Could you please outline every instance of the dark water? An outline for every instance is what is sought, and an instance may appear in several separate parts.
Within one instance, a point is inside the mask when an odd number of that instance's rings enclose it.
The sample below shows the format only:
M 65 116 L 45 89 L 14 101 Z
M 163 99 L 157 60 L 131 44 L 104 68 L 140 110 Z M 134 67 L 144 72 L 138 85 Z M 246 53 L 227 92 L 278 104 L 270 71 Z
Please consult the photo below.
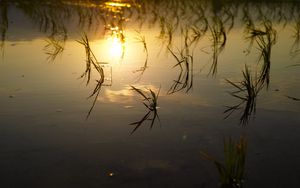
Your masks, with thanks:
M 283 2 L 229 1 L 162 0 L 158 1 L 60 1 L 8 1 L 2 0 L 0 6 L 1 59 L 0 66 L 0 187 L 196 187 L 299 187 L 300 159 L 299 147 L 300 121 L 299 115 L 300 109 L 299 74 L 300 4 L 296 1 Z M 234 161 L 230 166 L 226 162 L 226 158 Z M 220 168 L 226 173 L 222 175 Z

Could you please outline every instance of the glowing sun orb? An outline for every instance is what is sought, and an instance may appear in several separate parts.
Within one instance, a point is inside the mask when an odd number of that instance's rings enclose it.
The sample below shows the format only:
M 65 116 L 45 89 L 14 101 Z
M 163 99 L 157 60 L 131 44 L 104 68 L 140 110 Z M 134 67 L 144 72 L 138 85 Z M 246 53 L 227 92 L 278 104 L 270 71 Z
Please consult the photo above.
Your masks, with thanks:
M 124 48 L 124 43 L 123 45 L 119 38 L 115 37 L 110 37 L 108 40 L 109 46 L 109 50 L 111 57 L 116 58 L 121 58 L 123 56 Z

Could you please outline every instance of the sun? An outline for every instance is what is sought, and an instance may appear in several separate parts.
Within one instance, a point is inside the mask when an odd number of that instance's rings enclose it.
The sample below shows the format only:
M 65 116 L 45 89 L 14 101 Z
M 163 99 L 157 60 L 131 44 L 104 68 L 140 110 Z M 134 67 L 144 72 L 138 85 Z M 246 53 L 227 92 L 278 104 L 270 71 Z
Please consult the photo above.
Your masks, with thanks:
M 120 40 L 120 39 L 114 36 L 113 36 L 108 39 L 109 44 L 109 48 L 110 54 L 112 58 L 122 58 L 124 53 L 124 45 Z

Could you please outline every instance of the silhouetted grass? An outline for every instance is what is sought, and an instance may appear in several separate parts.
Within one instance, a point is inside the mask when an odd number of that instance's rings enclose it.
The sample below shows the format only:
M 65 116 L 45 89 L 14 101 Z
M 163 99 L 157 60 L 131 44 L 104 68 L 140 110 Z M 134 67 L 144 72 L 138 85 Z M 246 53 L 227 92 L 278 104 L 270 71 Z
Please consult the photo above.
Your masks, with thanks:
M 237 142 L 234 141 L 230 138 L 228 139 L 224 139 L 224 161 L 223 163 L 219 161 L 211 156 L 203 152 L 201 152 L 202 157 L 213 162 L 218 171 L 219 177 L 220 187 L 223 188 L 239 188 L 243 187 L 244 180 L 245 176 L 245 167 L 246 163 L 247 147 L 247 141 L 245 137 L 241 137 Z
M 149 54 L 148 53 L 148 49 L 146 41 L 145 36 L 141 35 L 141 33 L 137 31 L 136 30 L 137 34 L 136 38 L 137 42 L 142 43 L 144 52 L 146 53 L 146 56 L 144 64 L 140 69 L 134 71 L 134 73 L 139 72 L 140 72 L 142 76 L 143 74 L 148 67 L 148 58 Z
M 294 42 L 291 49 L 291 55 L 293 56 L 297 56 L 295 55 L 299 54 L 300 50 L 299 48 L 300 36 L 300 20 L 298 19 L 300 19 L 299 17 L 296 21 L 295 25 L 294 26 L 294 33 L 292 37 L 294 38 Z
M 148 110 L 148 111 L 143 117 L 140 121 L 134 122 L 129 125 L 135 125 L 135 127 L 132 131 L 131 134 L 132 134 L 147 120 L 151 121 L 150 129 L 152 128 L 156 119 L 160 122 L 157 109 L 158 107 L 158 97 L 160 92 L 160 88 L 157 93 L 150 89 L 146 92 L 133 86 L 131 86 L 131 89 L 137 93 L 142 97 L 142 102 L 144 105 Z M 152 113 L 152 118 L 151 116 Z
M 47 56 L 47 60 L 50 62 L 54 62 L 58 55 L 62 54 L 64 50 L 64 47 L 65 41 L 58 38 L 58 39 L 54 37 L 49 37 L 46 41 L 47 44 L 45 45 L 44 50 Z
M 249 34 L 248 39 L 252 40 L 251 41 L 250 45 L 252 45 L 254 40 L 256 43 L 260 52 L 259 61 L 263 60 L 262 61 L 261 70 L 258 80 L 262 84 L 266 83 L 267 89 L 268 87 L 270 82 L 270 78 L 271 58 L 271 53 L 272 47 L 276 42 L 276 37 L 277 35 L 276 30 L 273 29 L 272 23 L 268 20 L 264 20 L 263 22 L 263 26 L 264 30 L 255 28 L 254 26 L 248 28 L 248 32 Z
M 90 46 L 88 37 L 85 32 L 81 39 L 77 41 L 85 47 L 86 57 L 86 69 L 82 75 L 81 74 L 81 78 L 86 78 L 87 76 L 87 80 L 86 85 L 88 85 L 90 81 L 92 69 L 93 68 L 97 71 L 99 78 L 96 82 L 97 83 L 92 93 L 88 98 L 94 97 L 94 100 L 90 109 L 88 113 L 86 118 L 88 118 L 90 115 L 96 103 L 98 97 L 101 90 L 101 88 L 104 82 L 105 74 L 104 76 L 104 71 L 100 63 L 98 62 L 96 57 L 92 51 Z
M 225 118 L 225 119 L 229 117 L 234 111 L 238 110 L 243 107 L 242 114 L 240 118 L 240 123 L 244 125 L 247 124 L 252 114 L 255 113 L 256 109 L 256 100 L 258 96 L 258 94 L 263 87 L 262 83 L 255 77 L 254 79 L 246 65 L 245 66 L 245 70 L 241 73 L 243 73 L 243 80 L 237 83 L 235 83 L 227 79 L 225 80 L 236 89 L 236 91 L 230 92 L 230 95 L 240 100 L 240 103 L 237 104 L 232 106 L 225 106 L 228 108 L 223 112 L 228 115 Z
M 170 52 L 175 59 L 176 60 L 176 64 L 173 67 L 173 68 L 178 67 L 180 68 L 180 71 L 176 80 L 174 80 L 174 82 L 171 87 L 168 91 L 168 94 L 171 94 L 185 89 L 187 93 L 193 86 L 193 67 L 194 62 L 193 55 L 190 55 L 186 45 L 186 47 L 179 52 L 179 54 L 175 54 L 168 46 L 169 53 Z
M 218 58 L 220 54 L 224 49 L 226 44 L 227 39 L 225 29 L 222 21 L 217 17 L 215 17 L 214 22 L 212 26 L 208 26 L 211 33 L 212 47 L 213 54 L 212 57 L 212 64 L 210 68 L 209 73 L 210 74 L 214 77 L 217 73 L 218 62 Z
M 0 2 L 0 30 L 1 38 L 0 45 L 0 49 L 2 53 L 2 57 L 4 57 L 4 46 L 6 38 L 8 27 L 8 12 L 9 2 L 8 2 L 5 0 Z
M 91 73 L 92 67 L 95 68 L 98 73 L 99 73 L 100 77 L 104 77 L 104 72 L 102 68 L 98 62 L 96 57 L 92 51 L 90 47 L 89 40 L 86 34 L 85 32 L 84 34 L 81 39 L 82 40 L 76 40 L 85 47 L 86 57 L 86 69 L 82 75 L 81 74 L 81 78 L 86 77 L 87 77 L 87 83 L 85 84 L 89 84 L 90 79 L 91 77 Z

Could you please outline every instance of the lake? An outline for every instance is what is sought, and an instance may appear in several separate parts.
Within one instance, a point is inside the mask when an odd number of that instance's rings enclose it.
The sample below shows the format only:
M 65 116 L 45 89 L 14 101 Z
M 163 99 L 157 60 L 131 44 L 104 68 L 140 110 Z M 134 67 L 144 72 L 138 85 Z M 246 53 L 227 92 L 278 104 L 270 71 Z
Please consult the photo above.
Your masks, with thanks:
M 0 0 L 0 54 L 0 171 L 2 187 L 58 188 L 63 187 L 131 187 L 179 187 L 228 188 L 247 187 L 300 187 L 300 112 L 300 2 L 296 0 L 283 1 L 187 0 L 42 0 Z

